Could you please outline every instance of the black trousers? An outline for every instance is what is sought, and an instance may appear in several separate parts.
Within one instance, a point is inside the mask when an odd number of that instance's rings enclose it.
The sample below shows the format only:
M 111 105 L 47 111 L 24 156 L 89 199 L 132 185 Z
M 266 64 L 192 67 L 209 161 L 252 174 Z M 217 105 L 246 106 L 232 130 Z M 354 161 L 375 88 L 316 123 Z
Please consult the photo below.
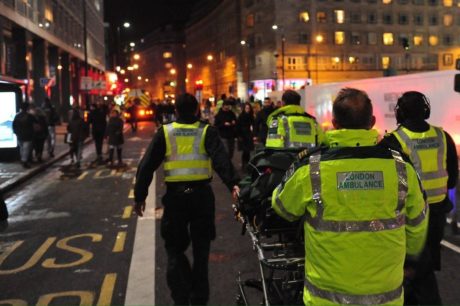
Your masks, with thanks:
M 441 247 L 440 243 L 444 235 L 444 227 L 446 223 L 446 212 L 443 204 L 430 204 L 430 209 L 428 230 L 426 244 L 417 262 L 413 266 L 416 275 L 411 279 L 405 279 L 404 284 L 405 305 L 441 305 L 442 303 L 438 287 L 436 276 L 434 270 L 441 270 Z
M 102 151 L 103 143 L 105 132 L 104 132 L 96 131 L 98 132 L 93 132 L 93 139 L 95 144 L 97 156 L 99 158 L 103 157 L 102 156 Z
M 167 267 L 167 282 L 173 300 L 176 305 L 204 305 L 208 302 L 209 296 L 208 263 L 211 242 L 215 237 L 215 199 L 210 185 L 206 184 L 196 188 L 191 191 L 184 188 L 169 188 L 163 198 L 164 212 L 161 224 L 161 235 L 164 240 L 168 260 Z M 193 253 L 193 265 L 191 265 L 185 253 L 191 243 Z

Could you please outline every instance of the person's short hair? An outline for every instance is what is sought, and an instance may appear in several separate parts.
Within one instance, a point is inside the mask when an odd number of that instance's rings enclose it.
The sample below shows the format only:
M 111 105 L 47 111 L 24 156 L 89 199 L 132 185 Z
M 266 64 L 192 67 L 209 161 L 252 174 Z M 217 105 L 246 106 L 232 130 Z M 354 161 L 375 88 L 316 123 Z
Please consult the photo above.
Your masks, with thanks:
M 179 115 L 194 115 L 196 111 L 198 106 L 198 102 L 196 98 L 192 95 L 188 93 L 186 93 L 179 96 L 178 96 L 177 100 L 175 104 L 176 109 Z
M 227 99 L 223 101 L 223 105 L 233 106 L 231 105 L 233 105 L 233 101 L 231 99 Z
M 282 97 L 282 101 L 286 104 L 284 105 L 300 105 L 301 97 L 296 91 L 292 90 L 287 90 L 283 93 Z
M 342 88 L 339 92 L 333 103 L 333 115 L 336 122 L 341 128 L 354 129 L 368 129 L 372 125 L 373 111 L 372 103 L 366 92 L 353 88 Z

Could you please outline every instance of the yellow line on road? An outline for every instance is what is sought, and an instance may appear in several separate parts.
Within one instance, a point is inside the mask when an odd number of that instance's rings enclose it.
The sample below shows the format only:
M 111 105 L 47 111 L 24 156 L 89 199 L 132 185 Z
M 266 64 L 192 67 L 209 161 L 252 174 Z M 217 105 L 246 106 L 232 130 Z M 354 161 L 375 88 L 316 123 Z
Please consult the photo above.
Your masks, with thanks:
M 122 252 L 124 249 L 124 247 L 126 239 L 126 232 L 118 232 L 116 239 L 115 244 L 113 248 L 112 252 L 116 253 L 118 252 Z
M 89 172 L 88 171 L 84 171 L 77 179 L 78 180 L 82 180 L 87 176 Z
M 128 199 L 129 198 L 130 199 L 134 199 L 134 189 L 131 189 L 129 193 Z
M 99 306 L 103 306 L 101 305 L 107 306 L 112 304 L 112 298 L 116 280 L 118 274 L 114 273 L 110 273 L 112 274 L 106 274 L 101 289 L 100 295 L 97 304 Z
M 133 208 L 130 204 L 130 206 L 126 206 L 124 209 L 123 216 L 122 214 L 122 219 L 126 219 L 130 218 L 132 213 Z

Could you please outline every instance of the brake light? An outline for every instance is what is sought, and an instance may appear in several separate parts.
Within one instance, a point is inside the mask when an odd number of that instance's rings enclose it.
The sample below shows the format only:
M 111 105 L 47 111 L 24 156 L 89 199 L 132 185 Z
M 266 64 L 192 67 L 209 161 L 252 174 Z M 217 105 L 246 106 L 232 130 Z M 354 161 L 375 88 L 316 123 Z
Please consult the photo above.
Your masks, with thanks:
M 139 113 L 140 116 L 145 116 L 146 114 L 145 110 L 140 110 Z

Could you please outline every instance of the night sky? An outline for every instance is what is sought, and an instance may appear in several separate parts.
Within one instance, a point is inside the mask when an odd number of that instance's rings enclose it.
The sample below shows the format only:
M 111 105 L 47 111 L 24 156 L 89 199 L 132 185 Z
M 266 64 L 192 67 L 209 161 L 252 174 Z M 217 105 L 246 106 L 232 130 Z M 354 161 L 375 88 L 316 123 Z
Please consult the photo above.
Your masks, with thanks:
M 144 36 L 152 30 L 165 23 L 182 23 L 188 16 L 195 4 L 204 0 L 105 0 L 105 21 L 109 23 L 114 28 L 126 21 L 131 22 L 131 28 L 126 30 L 124 34 L 131 39 L 138 39 Z

